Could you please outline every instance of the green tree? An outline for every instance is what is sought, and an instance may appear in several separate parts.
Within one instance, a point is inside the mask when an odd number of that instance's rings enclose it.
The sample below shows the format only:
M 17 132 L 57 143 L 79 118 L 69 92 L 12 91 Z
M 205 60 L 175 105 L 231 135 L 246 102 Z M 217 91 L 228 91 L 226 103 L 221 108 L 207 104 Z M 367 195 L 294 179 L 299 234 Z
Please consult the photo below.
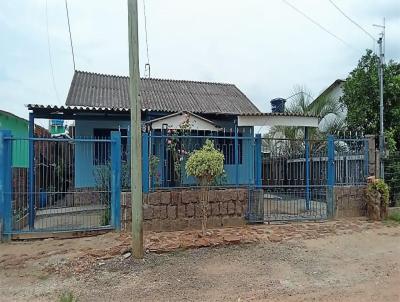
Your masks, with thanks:
M 342 116 L 342 110 L 338 99 L 329 96 L 325 96 L 314 99 L 313 97 L 306 87 L 302 86 L 296 86 L 293 91 L 292 97 L 290 97 L 290 103 L 285 110 L 286 113 L 299 113 L 303 115 L 309 115 L 321 117 L 321 120 L 325 120 L 323 129 L 315 128 L 309 128 L 309 136 L 310 140 L 317 140 L 325 138 L 329 134 L 333 134 L 338 132 L 344 130 L 345 126 L 344 120 Z M 266 144 L 270 144 L 269 148 L 275 150 L 279 153 L 292 154 L 296 152 L 302 152 L 304 148 L 303 142 L 304 140 L 304 127 L 275 126 L 264 137 L 268 139 L 263 141 Z M 289 139 L 287 140 L 277 140 L 275 139 Z
M 218 177 L 224 173 L 224 155 L 219 151 L 215 149 L 212 141 L 207 139 L 205 143 L 202 148 L 191 153 L 185 165 L 187 175 L 195 177 L 203 188 L 203 192 L 201 200 L 202 212 L 202 232 L 204 236 L 206 232 L 207 214 L 209 199 L 209 187 Z
M 347 108 L 347 113 L 346 122 L 349 130 L 363 132 L 367 134 L 379 135 L 379 82 L 378 75 L 379 57 L 370 50 L 367 50 L 365 55 L 361 57 L 356 68 L 350 73 L 343 87 L 343 95 L 340 99 L 341 104 Z M 399 137 L 400 139 L 400 64 L 391 60 L 384 67 L 384 126 L 391 138 L 398 142 L 394 146 L 392 143 L 392 148 L 398 149 L 400 146 Z

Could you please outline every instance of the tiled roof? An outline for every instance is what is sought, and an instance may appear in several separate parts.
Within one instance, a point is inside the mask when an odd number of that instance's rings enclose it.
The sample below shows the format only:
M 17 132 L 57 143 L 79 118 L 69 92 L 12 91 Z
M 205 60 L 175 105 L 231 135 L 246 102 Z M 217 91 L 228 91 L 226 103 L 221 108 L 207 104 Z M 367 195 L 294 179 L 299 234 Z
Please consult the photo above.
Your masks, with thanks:
M 190 81 L 170 80 L 147 78 L 142 78 L 140 84 L 140 97 L 143 110 L 174 112 L 187 111 L 197 113 L 212 114 L 212 113 L 236 115 L 258 113 L 260 112 L 257 108 L 235 85 L 229 84 Z M 66 106 L 78 106 L 97 107 L 117 109 L 126 109 L 130 108 L 129 95 L 129 78 L 126 77 L 76 71 L 73 78 L 66 102 Z

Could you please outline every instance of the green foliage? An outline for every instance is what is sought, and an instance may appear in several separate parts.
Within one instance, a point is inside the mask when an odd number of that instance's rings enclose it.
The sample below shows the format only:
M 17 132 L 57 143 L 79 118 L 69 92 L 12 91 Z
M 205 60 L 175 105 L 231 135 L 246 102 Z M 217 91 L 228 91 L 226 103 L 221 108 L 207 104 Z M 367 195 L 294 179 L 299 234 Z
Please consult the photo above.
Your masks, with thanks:
M 74 297 L 75 296 L 71 293 L 73 292 L 66 292 L 64 293 L 60 296 L 60 297 L 59 301 L 62 302 L 78 302 L 78 299 Z
M 224 155 L 219 151 L 215 149 L 212 141 L 207 139 L 205 143 L 202 148 L 191 153 L 185 165 L 187 175 L 196 177 L 202 185 L 209 185 L 218 177 L 223 174 L 224 170 Z
M 154 185 L 158 185 L 160 181 L 160 176 L 158 170 L 158 168 L 160 160 L 156 155 L 151 155 L 150 158 L 149 164 L 150 168 L 150 172 L 149 170 L 150 175 L 154 181 Z
M 379 192 L 381 194 L 382 198 L 382 202 L 386 205 L 390 204 L 389 203 L 389 187 L 383 180 L 379 179 L 374 182 L 369 184 L 368 185 L 367 189 L 369 193 Z
M 395 212 L 393 213 L 388 216 L 388 220 L 395 221 L 399 223 L 400 223 L 400 212 Z
M 378 74 L 379 58 L 371 50 L 367 50 L 366 54 L 361 57 L 356 68 L 350 74 L 346 80 L 343 89 L 343 95 L 339 101 L 347 108 L 347 116 L 346 121 L 350 130 L 362 132 L 377 135 L 379 134 L 379 83 Z M 400 147 L 400 143 L 399 139 L 400 135 L 400 64 L 390 60 L 384 67 L 384 124 L 390 139 L 388 148 L 392 149 Z
M 320 130 L 319 128 L 309 128 L 309 140 L 315 140 L 324 139 L 329 134 L 333 134 L 343 130 L 345 126 L 344 120 L 341 116 L 342 110 L 339 101 L 334 98 L 326 96 L 321 96 L 314 100 L 307 88 L 300 86 L 294 88 L 292 97 L 290 103 L 285 110 L 288 113 L 299 113 L 305 115 L 311 115 L 318 116 L 322 119 L 325 119 L 324 129 Z M 304 137 L 304 127 L 275 126 L 271 128 L 270 132 L 264 136 L 268 140 L 264 140 L 264 144 L 267 149 L 274 150 L 282 154 L 292 154 L 295 152 L 304 152 L 304 147 L 303 143 Z M 289 140 L 284 141 L 270 140 L 267 138 L 274 139 L 284 138 Z M 270 146 L 266 145 L 265 144 L 270 144 Z

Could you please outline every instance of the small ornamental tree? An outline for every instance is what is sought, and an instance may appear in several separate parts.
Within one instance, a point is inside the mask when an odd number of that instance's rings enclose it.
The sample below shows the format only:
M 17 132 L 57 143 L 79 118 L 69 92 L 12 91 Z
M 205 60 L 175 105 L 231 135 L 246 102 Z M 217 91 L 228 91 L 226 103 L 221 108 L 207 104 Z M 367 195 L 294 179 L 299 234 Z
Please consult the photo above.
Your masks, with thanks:
M 200 200 L 202 209 L 202 232 L 204 236 L 206 232 L 207 216 L 208 205 L 209 199 L 209 188 L 211 184 L 215 181 L 215 179 L 224 173 L 224 155 L 219 151 L 215 149 L 212 141 L 207 139 L 202 148 L 191 153 L 185 165 L 187 175 L 195 177 L 203 188 L 203 193 Z

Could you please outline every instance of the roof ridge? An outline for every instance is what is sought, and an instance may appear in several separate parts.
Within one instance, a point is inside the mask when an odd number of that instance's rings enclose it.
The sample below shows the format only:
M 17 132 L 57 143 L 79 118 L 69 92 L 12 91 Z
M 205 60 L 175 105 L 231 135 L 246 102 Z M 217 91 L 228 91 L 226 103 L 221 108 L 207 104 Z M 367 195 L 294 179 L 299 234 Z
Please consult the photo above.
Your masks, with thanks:
M 235 86 L 235 84 L 222 82 L 201 81 L 199 80 L 182 80 L 167 78 L 148 78 L 142 77 L 139 79 L 144 80 L 150 80 L 170 82 L 171 82 L 192 83 L 218 85 Z M 100 76 L 115 78 L 122 78 L 129 79 L 129 76 L 117 75 L 101 73 L 78 70 L 75 70 L 75 73 L 80 74 L 84 74 Z

